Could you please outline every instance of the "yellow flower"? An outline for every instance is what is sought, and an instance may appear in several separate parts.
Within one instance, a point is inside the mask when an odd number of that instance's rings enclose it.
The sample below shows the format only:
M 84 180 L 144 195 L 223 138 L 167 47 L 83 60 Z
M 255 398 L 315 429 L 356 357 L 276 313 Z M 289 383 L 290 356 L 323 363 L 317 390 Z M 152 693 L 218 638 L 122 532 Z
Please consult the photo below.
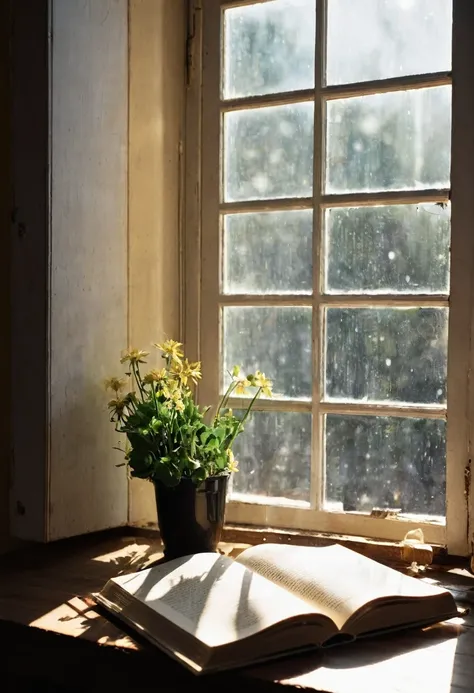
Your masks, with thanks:
M 147 373 L 143 378 L 143 382 L 147 384 L 151 384 L 155 382 L 160 383 L 166 381 L 167 377 L 167 372 L 165 368 L 160 370 L 154 369 Z
M 234 390 L 237 395 L 247 395 L 247 388 L 251 386 L 251 381 L 245 375 L 241 374 L 240 366 L 234 366 L 232 370 L 232 380 L 236 385 Z
M 174 380 L 170 379 L 162 387 L 161 393 L 165 398 L 169 400 L 178 398 L 179 400 L 181 397 L 181 391 L 178 382 Z
M 114 376 L 109 378 L 104 381 L 104 385 L 105 389 L 109 389 L 117 393 L 121 391 L 126 386 L 127 382 L 127 378 L 119 378 Z
M 186 358 L 186 364 L 188 376 L 196 385 L 198 380 L 202 378 L 201 371 L 201 362 L 191 362 L 190 364 Z
M 108 402 L 108 406 L 111 411 L 113 415 L 115 415 L 119 418 L 121 418 L 124 412 L 127 401 L 125 398 L 117 398 L 119 397 L 113 399 Z
M 238 380 L 235 389 L 235 393 L 238 395 L 246 395 L 247 393 L 247 389 L 250 385 L 250 381 L 245 378 Z
M 142 350 L 134 349 L 129 349 L 123 353 L 122 357 L 120 361 L 122 364 L 127 362 L 131 364 L 146 363 L 145 359 L 150 353 Z
M 181 348 L 182 344 L 176 341 L 172 340 L 166 340 L 163 344 L 156 343 L 152 345 L 162 351 L 164 356 L 170 359 L 175 362 L 180 363 L 181 359 L 184 355 Z
M 182 362 L 174 362 L 173 367 L 173 371 L 178 377 L 182 384 L 186 386 L 188 382 L 188 379 L 191 379 L 194 384 L 197 384 L 197 380 L 201 378 L 201 363 L 199 362 L 190 363 L 187 358 Z
M 252 384 L 257 387 L 261 388 L 263 394 L 269 397 L 272 397 L 272 381 L 265 377 L 265 374 L 257 370 L 255 373 Z
M 181 399 L 175 401 L 175 409 L 179 412 L 183 412 L 185 408 L 185 406 L 182 400 Z
M 227 448 L 228 463 L 227 467 L 230 472 L 237 472 L 238 470 L 238 464 L 237 460 L 235 460 L 232 450 L 228 449 Z

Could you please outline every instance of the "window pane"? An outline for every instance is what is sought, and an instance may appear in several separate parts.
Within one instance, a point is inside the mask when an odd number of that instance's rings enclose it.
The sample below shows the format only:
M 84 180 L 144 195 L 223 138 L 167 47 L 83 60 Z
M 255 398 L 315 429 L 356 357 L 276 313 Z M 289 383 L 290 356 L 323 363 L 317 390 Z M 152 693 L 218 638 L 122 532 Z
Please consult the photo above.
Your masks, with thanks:
M 326 290 L 333 293 L 389 292 L 394 293 L 448 293 L 449 284 L 450 208 L 439 204 L 409 205 L 330 209 L 326 211 Z
M 330 400 L 346 400 L 443 404 L 446 400 L 447 340 L 448 310 L 441 308 L 369 308 L 332 308 L 326 310 L 326 397 Z
M 345 511 L 371 511 L 373 507 L 384 507 L 399 508 L 401 512 L 445 516 L 446 471 L 446 426 L 444 420 L 385 417 L 327 415 L 326 420 L 326 503 L 333 509 L 338 506 Z
M 224 382 L 226 382 L 226 374 L 236 364 L 243 366 L 244 371 L 248 373 L 260 369 L 273 381 L 275 396 L 293 398 L 307 398 L 311 396 L 312 379 L 311 358 L 311 334 L 312 312 L 310 307 L 228 307 L 223 309 L 224 317 L 223 324 Z
M 242 494 L 254 496 L 272 497 L 309 503 L 310 497 L 311 424 L 311 417 L 310 413 L 276 412 L 254 412 L 246 425 L 243 433 L 237 437 L 233 449 L 235 457 L 239 464 L 239 472 L 233 475 L 231 493 L 231 497 L 235 499 Z
M 241 214 L 226 216 L 224 220 L 224 292 L 232 294 L 298 293 L 309 294 L 312 290 L 312 210 Z
M 452 0 L 329 0 L 328 5 L 328 35 L 327 84 L 339 84 L 451 70 Z
M 326 192 L 331 193 L 342 193 L 356 191 L 379 191 L 449 187 L 450 175 L 451 97 L 451 86 L 439 87 L 364 96 L 330 101 L 327 106 L 327 150 L 328 154 Z
M 315 0 L 275 0 L 271 2 L 227 9 L 224 16 L 224 98 L 231 98 L 310 88 L 314 87 L 315 21 Z
M 224 116 L 224 195 L 226 201 L 311 196 L 312 191 L 313 143 L 313 103 L 304 103 L 230 112 Z

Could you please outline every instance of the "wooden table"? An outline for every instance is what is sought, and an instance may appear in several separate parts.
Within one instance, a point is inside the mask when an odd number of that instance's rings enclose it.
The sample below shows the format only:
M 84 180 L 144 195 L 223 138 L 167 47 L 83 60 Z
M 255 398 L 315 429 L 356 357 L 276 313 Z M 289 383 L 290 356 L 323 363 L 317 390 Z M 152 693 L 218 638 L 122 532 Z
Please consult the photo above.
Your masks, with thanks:
M 139 657 L 145 652 L 152 663 L 169 669 L 186 686 L 198 680 L 149 645 L 134 638 L 96 612 L 87 598 L 90 593 L 101 589 L 106 580 L 115 575 L 136 570 L 161 556 L 160 546 L 156 539 L 114 532 L 109 534 L 59 542 L 49 546 L 35 547 L 21 553 L 4 557 L 0 561 L 0 618 L 116 648 L 127 655 L 127 665 L 134 666 L 133 654 L 138 657 L 136 666 L 144 666 L 145 659 Z M 255 688 L 259 680 L 263 691 L 271 681 L 336 693 L 458 693 L 474 691 L 474 617 L 468 614 L 455 623 L 445 624 L 420 631 L 382 637 L 263 665 L 219 678 L 220 685 L 227 680 Z M 474 601 L 474 577 L 465 570 L 453 568 L 442 570 L 429 570 L 426 577 L 440 582 L 452 590 L 460 606 L 469 607 Z M 238 546 L 228 544 L 221 547 L 228 555 L 239 550 Z

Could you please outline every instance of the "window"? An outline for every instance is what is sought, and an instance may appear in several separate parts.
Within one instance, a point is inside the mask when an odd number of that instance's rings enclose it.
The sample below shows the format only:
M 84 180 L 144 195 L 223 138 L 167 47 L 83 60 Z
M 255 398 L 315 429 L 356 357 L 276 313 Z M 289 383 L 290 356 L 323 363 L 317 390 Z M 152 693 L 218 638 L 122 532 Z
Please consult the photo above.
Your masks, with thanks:
M 201 176 L 200 322 L 194 330 L 206 376 L 200 391 L 201 401 L 215 401 L 225 386 L 227 371 L 235 362 L 250 370 L 258 367 L 274 380 L 275 398 L 260 401 L 259 409 L 234 448 L 241 470 L 233 479 L 228 520 L 281 527 L 361 534 L 399 541 L 413 527 L 423 527 L 427 541 L 449 545 L 451 552 L 466 553 L 468 513 L 465 480 L 469 474 L 468 379 L 470 348 L 472 242 L 468 236 L 474 217 L 467 184 L 474 185 L 462 122 L 474 117 L 468 62 L 462 16 L 470 12 L 457 0 L 448 0 L 277 0 L 226 2 L 203 0 Z M 452 29 L 456 40 L 454 94 L 452 84 Z M 389 516 L 381 520 L 379 509 L 391 509 Z M 235 398 L 232 408 L 242 407 L 242 399 Z

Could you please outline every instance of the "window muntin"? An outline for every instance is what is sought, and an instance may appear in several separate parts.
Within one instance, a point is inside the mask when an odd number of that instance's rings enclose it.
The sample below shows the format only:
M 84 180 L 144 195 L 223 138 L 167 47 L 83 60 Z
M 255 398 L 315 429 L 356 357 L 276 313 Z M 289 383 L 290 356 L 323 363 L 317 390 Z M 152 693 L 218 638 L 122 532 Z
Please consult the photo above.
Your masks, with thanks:
M 395 253 L 398 271 L 390 273 L 399 283 L 372 288 L 370 276 L 358 285 L 330 287 L 327 280 L 331 264 L 327 248 L 330 235 L 326 224 L 330 215 L 339 211 L 362 208 L 372 209 L 392 207 L 402 229 L 400 211 L 409 208 L 418 212 L 429 209 L 447 216 L 443 242 L 437 233 L 436 245 L 449 246 L 449 182 L 440 187 L 417 186 L 416 181 L 400 188 L 353 190 L 340 193 L 326 190 L 325 160 L 321 156 L 326 144 L 326 121 L 324 114 L 328 102 L 381 94 L 450 88 L 451 75 L 447 72 L 408 73 L 404 76 L 389 76 L 383 83 L 327 84 L 319 55 L 325 55 L 325 3 L 317 0 L 315 87 L 258 94 L 240 98 L 221 98 L 218 120 L 215 105 L 208 107 L 210 94 L 215 98 L 221 88 L 214 66 L 206 73 L 219 51 L 215 44 L 218 12 L 204 2 L 204 19 L 211 16 L 212 31 L 205 32 L 205 52 L 212 47 L 208 60 L 204 59 L 204 133 L 221 132 L 224 145 L 223 130 L 219 129 L 226 114 L 314 101 L 314 149 L 312 194 L 287 196 L 284 191 L 274 198 L 265 193 L 234 200 L 213 197 L 219 186 L 215 175 L 208 170 L 206 162 L 215 164 L 217 151 L 205 133 L 203 180 L 203 234 L 209 238 L 220 227 L 219 246 L 226 253 L 224 232 L 227 215 L 262 214 L 306 210 L 313 211 L 313 238 L 312 257 L 313 295 L 284 288 L 285 276 L 280 274 L 278 287 L 261 285 L 248 291 L 242 286 L 235 290 L 203 273 L 203 326 L 214 327 L 202 335 L 203 357 L 212 368 L 211 360 L 217 356 L 212 340 L 225 322 L 227 310 L 234 307 L 310 307 L 312 311 L 312 399 L 284 397 L 260 404 L 262 410 L 275 412 L 310 412 L 313 417 L 310 510 L 282 509 L 283 498 L 275 498 L 273 493 L 265 510 L 259 511 L 256 504 L 264 503 L 265 489 L 246 497 L 247 503 L 240 507 L 230 502 L 230 518 L 269 523 L 284 526 L 340 531 L 345 515 L 337 509 L 327 515 L 325 503 L 325 446 L 323 440 L 327 417 L 336 415 L 377 417 L 409 420 L 446 421 L 446 405 L 438 403 L 361 401 L 353 402 L 325 401 L 323 394 L 325 329 L 324 315 L 328 308 L 395 309 L 448 308 L 449 257 L 439 264 L 439 277 L 426 270 L 412 281 L 413 265 L 420 250 L 419 243 L 407 250 L 397 232 L 397 240 L 403 246 L 387 249 L 387 261 L 393 263 L 393 258 L 388 253 Z M 399 536 L 402 530 L 369 518 L 355 520 L 351 514 L 350 525 L 356 531 L 382 536 Z M 442 533 L 430 529 L 440 520 L 437 513 L 429 517 L 417 516 L 415 524 L 425 526 L 425 536 L 442 540 Z M 203 258 L 205 268 L 221 267 L 220 278 L 224 278 L 222 254 L 218 263 L 214 250 L 206 247 Z M 262 3 L 222 2 L 222 8 L 238 6 L 242 9 Z M 207 225 L 217 210 L 221 221 L 215 227 Z M 266 273 L 272 273 L 271 260 L 267 259 Z M 414 234 L 411 223 L 402 234 Z M 404 263 L 411 263 L 410 272 L 404 272 Z M 457 308 L 455 322 L 459 331 L 459 313 Z M 385 234 L 394 227 L 390 226 L 384 224 Z M 452 439 L 451 452 L 457 446 Z M 433 285 L 425 287 L 429 278 Z M 226 377 L 221 370 L 221 381 Z

